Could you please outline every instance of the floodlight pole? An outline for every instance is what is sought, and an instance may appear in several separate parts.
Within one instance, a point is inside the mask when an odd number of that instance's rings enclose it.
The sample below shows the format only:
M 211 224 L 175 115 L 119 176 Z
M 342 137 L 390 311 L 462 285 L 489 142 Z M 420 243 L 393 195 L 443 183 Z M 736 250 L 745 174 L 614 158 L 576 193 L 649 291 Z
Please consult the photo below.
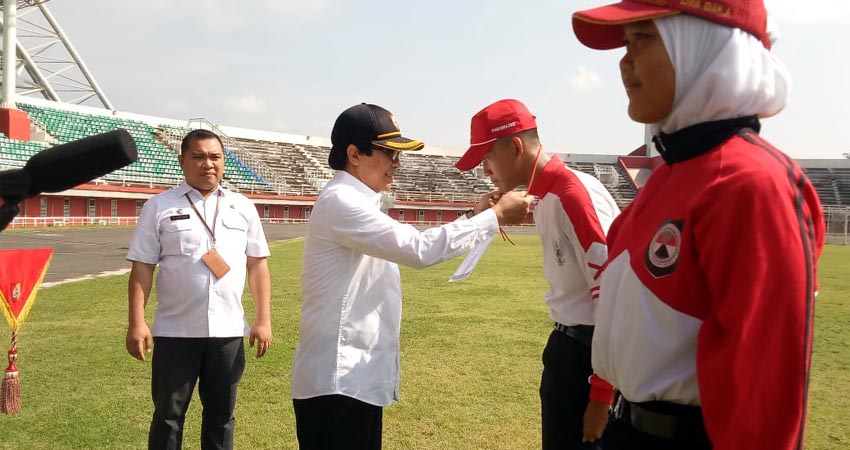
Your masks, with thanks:
M 31 137 L 31 122 L 26 112 L 17 109 L 15 99 L 16 92 L 17 40 L 16 30 L 17 24 L 17 0 L 4 0 L 3 18 L 3 56 L 2 65 L 3 71 L 2 104 L 0 104 L 0 132 L 10 139 L 29 141 Z
M 53 28 L 57 35 L 59 37 L 81 72 L 90 85 L 101 102 L 107 109 L 114 110 L 113 106 L 99 86 L 83 61 L 52 14 L 41 1 L 35 4 L 41 11 L 44 17 Z M 4 1 L 9 2 L 9 0 Z
M 654 143 L 652 139 L 652 133 L 651 135 L 650 125 L 646 124 L 645 127 L 645 134 L 644 138 L 646 151 L 645 152 L 645 157 L 652 158 L 656 152 Z
M 2 65 L 3 71 L 2 108 L 15 109 L 16 65 L 17 58 L 16 53 L 16 46 L 17 38 L 16 34 L 17 20 L 17 0 L 4 0 L 3 5 L 3 58 Z

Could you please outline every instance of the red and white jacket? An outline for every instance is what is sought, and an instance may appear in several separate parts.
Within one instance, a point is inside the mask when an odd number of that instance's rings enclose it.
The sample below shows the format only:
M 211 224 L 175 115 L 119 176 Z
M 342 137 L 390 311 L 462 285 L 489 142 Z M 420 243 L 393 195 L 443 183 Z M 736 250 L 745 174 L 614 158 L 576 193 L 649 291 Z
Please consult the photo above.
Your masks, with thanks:
M 595 300 L 598 296 L 597 274 L 607 258 L 606 233 L 614 219 L 619 213 L 619 209 L 611 195 L 598 179 L 588 174 L 567 168 L 559 157 L 553 156 L 533 180 L 528 193 L 537 197 L 539 201 L 534 211 L 534 221 L 543 246 L 543 271 L 550 288 L 545 295 L 545 300 L 550 309 L 550 318 L 554 321 L 566 325 L 594 325 Z M 591 400 L 610 403 L 614 392 L 609 383 L 594 376 L 591 380 Z
M 816 264 L 825 239 L 821 205 L 812 185 L 794 161 L 757 136 L 759 124 L 755 116 L 695 125 L 655 141 L 667 163 L 655 170 L 634 201 L 613 224 L 608 236 L 609 258 L 602 273 L 592 354 L 594 371 L 617 387 L 629 402 L 660 401 L 701 406 L 706 429 L 715 449 L 786 450 L 803 448 L 816 286 Z

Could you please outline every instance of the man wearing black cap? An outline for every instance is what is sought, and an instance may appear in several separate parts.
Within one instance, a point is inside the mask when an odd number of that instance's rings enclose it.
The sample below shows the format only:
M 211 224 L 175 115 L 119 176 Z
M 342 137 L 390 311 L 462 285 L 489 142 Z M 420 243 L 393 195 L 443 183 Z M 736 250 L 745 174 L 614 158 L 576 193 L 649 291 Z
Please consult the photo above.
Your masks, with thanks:
M 396 221 L 379 210 L 380 192 L 390 190 L 402 151 L 422 150 L 424 143 L 403 137 L 392 114 L 379 106 L 364 103 L 345 110 L 337 119 L 333 129 L 329 165 L 338 171 L 318 197 L 312 212 L 305 241 L 301 280 L 303 301 L 298 346 L 293 365 L 292 393 L 300 449 L 381 449 L 382 409 L 398 399 L 399 375 L 399 339 L 401 312 L 400 264 L 416 268 L 424 268 L 458 256 L 498 233 L 499 226 L 521 222 L 527 215 L 531 199 L 517 193 L 503 194 L 491 208 L 488 195 L 476 207 L 474 216 L 423 231 Z

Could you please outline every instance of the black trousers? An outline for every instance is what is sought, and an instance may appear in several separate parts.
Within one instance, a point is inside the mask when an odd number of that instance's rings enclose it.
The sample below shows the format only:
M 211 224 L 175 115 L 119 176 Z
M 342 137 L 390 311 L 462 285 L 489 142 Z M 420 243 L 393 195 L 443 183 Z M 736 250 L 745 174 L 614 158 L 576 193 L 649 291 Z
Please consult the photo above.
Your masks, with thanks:
M 304 399 L 293 399 L 297 436 L 300 450 L 380 450 L 382 443 L 382 407 L 373 405 L 342 395 L 328 395 Z
M 647 449 L 660 450 L 711 450 L 712 446 L 703 426 L 700 424 L 674 438 L 665 438 L 656 436 L 640 431 L 633 426 L 630 419 L 632 406 L 627 402 L 615 402 L 615 413 L 604 433 L 601 443 L 603 450 L 643 450 Z M 697 414 L 698 417 L 694 418 L 694 407 L 666 404 L 662 402 L 648 402 L 639 404 L 645 408 L 657 413 L 686 417 L 690 416 L 698 422 L 702 421 L 701 415 Z
M 542 415 L 542 450 L 564 450 L 569 449 L 594 450 L 599 448 L 596 443 L 582 443 L 583 431 L 583 416 L 589 400 L 590 385 L 588 380 L 592 372 L 590 353 L 590 347 L 554 329 L 550 335 L 542 357 L 544 367 L 541 379 L 540 392 Z
M 233 450 L 235 416 L 234 411 L 238 385 L 245 367 L 243 337 L 223 338 L 177 338 L 155 337 L 152 364 L 152 396 L 155 408 L 149 434 L 148 450 L 178 450 L 182 448 L 183 427 L 185 418 L 196 383 L 202 405 L 201 448 L 205 450 Z

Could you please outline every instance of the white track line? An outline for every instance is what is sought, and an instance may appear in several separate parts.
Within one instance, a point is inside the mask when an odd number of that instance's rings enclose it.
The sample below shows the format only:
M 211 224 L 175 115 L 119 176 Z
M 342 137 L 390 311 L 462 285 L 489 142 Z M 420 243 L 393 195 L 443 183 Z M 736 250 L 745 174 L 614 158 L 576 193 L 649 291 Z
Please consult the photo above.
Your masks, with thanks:
M 48 282 L 42 283 L 41 288 L 48 288 L 59 285 L 75 282 L 99 278 L 122 275 L 130 272 L 130 268 L 116 270 L 100 272 L 95 274 L 90 274 L 75 278 L 71 278 L 54 282 Z
M 94 274 L 90 274 L 75 278 L 71 278 L 53 282 L 46 282 L 41 284 L 41 288 L 48 288 L 59 285 L 82 281 L 99 278 L 114 276 L 119 276 L 130 272 L 129 268 L 116 270 L 99 272 Z M 285 239 L 272 242 L 272 243 L 291 242 L 303 240 L 305 237 L 297 237 L 295 238 Z

